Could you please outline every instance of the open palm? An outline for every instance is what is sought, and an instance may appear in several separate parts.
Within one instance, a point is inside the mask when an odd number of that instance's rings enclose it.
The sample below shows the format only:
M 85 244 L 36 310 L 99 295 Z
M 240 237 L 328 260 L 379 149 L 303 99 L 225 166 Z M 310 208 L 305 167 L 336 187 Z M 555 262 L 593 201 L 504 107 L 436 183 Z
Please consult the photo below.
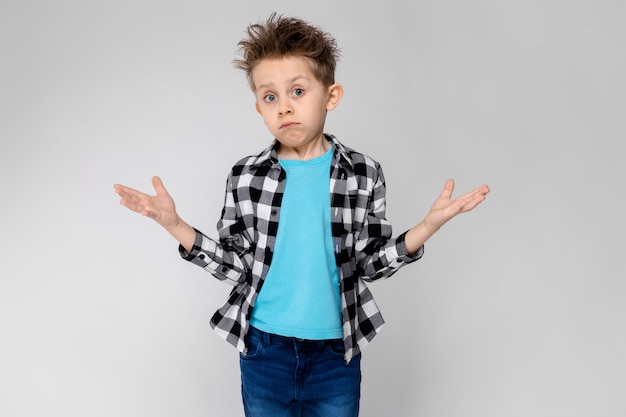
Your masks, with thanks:
M 443 190 L 430 209 L 424 220 L 428 227 L 433 230 L 437 230 L 455 216 L 461 213 L 467 212 L 471 210 L 484 200 L 486 195 L 489 191 L 488 186 L 483 185 L 461 196 L 452 199 L 452 195 L 455 185 L 454 180 L 450 179 L 446 181 Z
M 156 176 L 152 178 L 152 182 L 156 195 L 149 195 L 129 187 L 118 184 L 114 186 L 115 191 L 121 198 L 120 203 L 131 210 L 154 220 L 166 229 L 172 228 L 179 222 L 179 218 L 176 212 L 174 201 L 167 191 L 159 177 Z

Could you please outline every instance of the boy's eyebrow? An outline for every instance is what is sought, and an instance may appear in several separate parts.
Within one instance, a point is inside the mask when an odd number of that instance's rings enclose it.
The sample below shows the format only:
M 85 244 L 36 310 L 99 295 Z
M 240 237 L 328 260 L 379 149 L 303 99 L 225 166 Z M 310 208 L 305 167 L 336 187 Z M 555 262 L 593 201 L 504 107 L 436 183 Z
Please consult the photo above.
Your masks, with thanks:
M 287 81 L 288 84 L 292 84 L 298 80 L 302 78 L 304 79 L 308 79 L 310 78 L 304 75 L 298 75 L 294 77 Z M 273 85 L 272 83 L 268 84 L 262 84 L 257 86 L 256 89 L 257 90 L 264 89 L 262 88 L 270 89 L 274 86 Z

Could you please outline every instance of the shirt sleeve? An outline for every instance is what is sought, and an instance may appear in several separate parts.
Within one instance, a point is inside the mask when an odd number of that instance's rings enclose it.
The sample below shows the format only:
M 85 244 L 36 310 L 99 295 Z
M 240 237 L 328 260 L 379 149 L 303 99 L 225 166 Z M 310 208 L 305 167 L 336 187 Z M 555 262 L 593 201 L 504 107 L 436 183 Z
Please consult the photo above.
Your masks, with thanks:
M 376 162 L 375 174 L 372 180 L 373 185 L 366 209 L 365 220 L 356 237 L 356 245 L 355 245 L 357 264 L 361 276 L 364 280 L 369 281 L 390 277 L 400 268 L 421 258 L 424 250 L 423 244 L 412 256 L 408 254 L 405 241 L 406 231 L 394 239 L 392 235 L 392 227 L 389 221 L 385 218 L 386 204 L 386 191 L 384 175 L 381 166 Z
M 186 251 L 181 244 L 179 247 L 179 253 L 182 258 L 204 269 L 218 279 L 234 285 L 245 280 L 245 273 L 246 269 L 240 258 L 234 253 L 225 249 L 220 243 L 208 237 L 196 229 L 196 236 L 194 244 L 190 252 Z
M 204 269 L 218 279 L 235 285 L 245 280 L 252 262 L 250 251 L 250 240 L 247 236 L 241 220 L 237 215 L 232 183 L 232 175 L 230 175 L 227 182 L 224 205 L 221 217 L 217 225 L 219 240 L 212 239 L 196 229 L 196 238 L 191 251 L 187 252 L 183 247 L 179 245 L 179 252 L 182 258 Z

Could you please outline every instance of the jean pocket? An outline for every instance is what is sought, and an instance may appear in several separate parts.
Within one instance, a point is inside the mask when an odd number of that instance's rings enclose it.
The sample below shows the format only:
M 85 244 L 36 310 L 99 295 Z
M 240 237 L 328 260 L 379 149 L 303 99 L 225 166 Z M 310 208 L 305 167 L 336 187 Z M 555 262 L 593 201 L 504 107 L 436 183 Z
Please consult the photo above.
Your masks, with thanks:
M 343 357 L 345 352 L 343 341 L 339 340 L 331 340 L 326 343 L 326 350 L 331 356 L 338 357 Z
M 246 353 L 241 353 L 240 355 L 241 359 L 246 360 L 252 360 L 258 357 L 261 353 L 263 349 L 263 343 L 259 338 L 255 337 L 246 337 Z

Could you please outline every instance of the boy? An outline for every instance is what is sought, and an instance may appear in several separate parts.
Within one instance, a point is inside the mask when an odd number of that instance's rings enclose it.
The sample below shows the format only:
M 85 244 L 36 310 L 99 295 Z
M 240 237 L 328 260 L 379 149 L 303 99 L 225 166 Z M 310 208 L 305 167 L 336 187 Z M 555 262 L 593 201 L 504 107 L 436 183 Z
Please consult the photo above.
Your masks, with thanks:
M 177 215 L 173 201 L 158 177 L 152 178 L 156 196 L 151 196 L 120 185 L 114 186 L 123 205 L 156 221 L 178 240 L 182 257 L 235 286 L 225 305 L 216 312 L 211 321 L 214 331 L 239 349 L 245 416 L 357 416 L 359 407 L 361 350 L 371 341 L 383 324 L 383 319 L 364 282 L 390 276 L 401 267 L 420 258 L 425 241 L 456 214 L 473 210 L 490 190 L 484 185 L 456 199 L 450 199 L 455 183 L 450 179 L 422 222 L 394 239 L 391 226 L 385 218 L 385 184 L 382 170 L 376 161 L 341 144 L 334 136 L 323 133 L 326 113 L 337 107 L 344 91 L 334 79 L 336 61 L 339 55 L 335 40 L 328 34 L 304 21 L 272 14 L 265 23 L 249 25 L 246 39 L 241 41 L 242 58 L 234 63 L 245 72 L 256 99 L 256 109 L 276 140 L 260 154 L 242 159 L 232 169 L 228 177 L 224 207 L 218 224 L 219 240 L 213 240 L 190 226 Z

